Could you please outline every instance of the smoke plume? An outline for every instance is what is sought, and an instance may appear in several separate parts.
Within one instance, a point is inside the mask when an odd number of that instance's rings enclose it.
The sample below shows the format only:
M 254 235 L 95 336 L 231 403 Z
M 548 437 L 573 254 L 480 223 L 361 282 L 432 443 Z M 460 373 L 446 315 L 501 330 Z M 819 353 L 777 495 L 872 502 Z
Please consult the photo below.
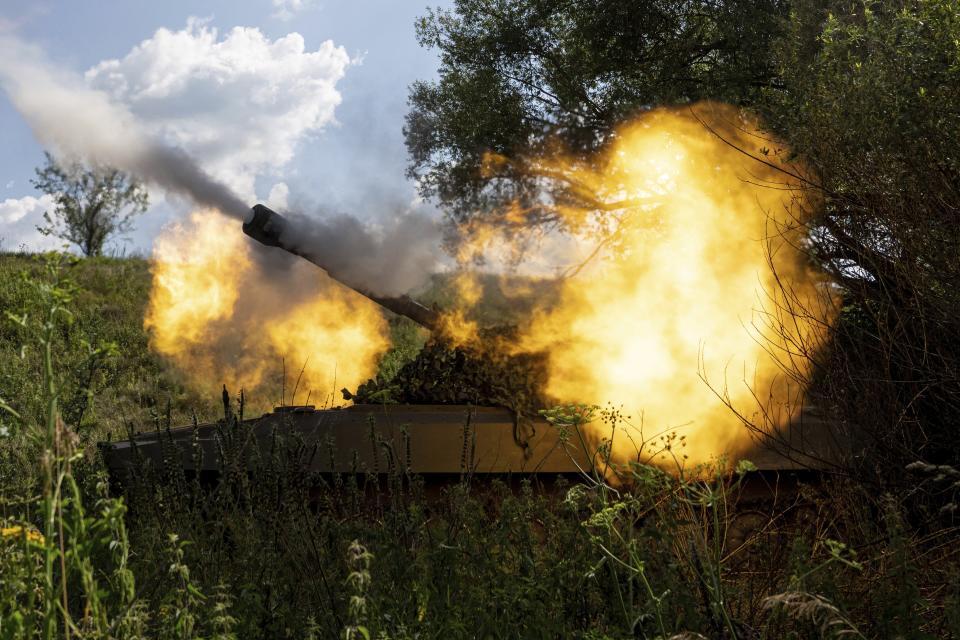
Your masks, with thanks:
M 78 78 L 46 62 L 42 50 L 9 36 L 0 36 L 0 85 L 29 124 L 36 139 L 59 155 L 79 159 L 91 166 L 110 166 L 132 174 L 144 181 L 188 197 L 199 205 L 217 209 L 232 217 L 243 218 L 250 208 L 224 185 L 214 180 L 183 150 L 169 146 L 146 133 L 144 127 L 128 109 L 110 101 L 105 93 L 89 88 Z
M 49 63 L 40 49 L 8 35 L 0 35 L 0 85 L 31 127 L 35 137 L 58 156 L 82 161 L 85 165 L 116 167 L 164 190 L 185 196 L 204 209 L 215 209 L 236 220 L 248 217 L 251 205 L 240 199 L 229 187 L 210 176 L 185 150 L 166 143 L 149 132 L 149 127 L 123 105 L 111 100 L 107 93 L 91 88 L 80 78 Z M 291 245 L 324 256 L 334 275 L 348 284 L 382 295 L 398 295 L 423 283 L 434 265 L 440 233 L 425 215 L 409 214 L 381 222 L 365 222 L 346 214 L 317 217 L 289 214 Z
M 321 256 L 331 276 L 345 284 L 383 296 L 398 296 L 425 285 L 428 276 L 436 270 L 441 236 L 437 224 L 425 215 L 413 212 L 399 216 L 377 220 L 372 225 L 347 214 L 311 217 L 295 213 L 286 214 L 290 225 L 282 239 L 294 249 Z

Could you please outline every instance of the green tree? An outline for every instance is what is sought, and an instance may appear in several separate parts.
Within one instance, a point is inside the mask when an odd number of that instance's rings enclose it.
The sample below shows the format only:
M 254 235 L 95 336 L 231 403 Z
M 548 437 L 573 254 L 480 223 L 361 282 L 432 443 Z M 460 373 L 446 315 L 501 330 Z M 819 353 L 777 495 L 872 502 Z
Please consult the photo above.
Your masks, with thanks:
M 39 190 L 52 196 L 56 204 L 53 212 L 45 212 L 44 217 L 47 225 L 39 229 L 73 243 L 87 256 L 101 256 L 106 240 L 113 235 L 132 231 L 134 217 L 144 212 L 148 203 L 147 192 L 139 182 L 121 171 L 111 168 L 88 168 L 78 163 L 60 163 L 47 152 L 45 165 L 37 169 L 32 184 Z
M 767 88 L 756 105 L 767 124 L 809 168 L 814 189 L 822 198 L 811 213 L 809 238 L 812 257 L 842 285 L 844 312 L 834 329 L 834 348 L 822 356 L 818 391 L 838 420 L 864 431 L 864 442 L 876 455 L 863 458 L 880 484 L 895 479 L 905 463 L 921 458 L 952 462 L 960 451 L 956 431 L 960 410 L 960 254 L 960 125 L 960 6 L 955 0 L 898 0 L 894 1 L 831 2 L 829 13 L 805 4 L 797 6 L 788 30 L 775 49 L 778 81 L 775 88 Z
M 815 219 L 825 232 L 815 238 L 822 263 L 851 288 L 899 287 L 896 273 L 907 267 L 923 270 L 926 281 L 956 273 L 958 202 L 960 163 L 955 142 L 960 134 L 960 6 L 950 0 L 916 0 L 904 2 L 840 2 L 827 15 L 797 12 L 789 33 L 777 46 L 778 89 L 765 91 L 757 106 L 771 130 L 789 143 L 792 150 L 810 169 L 827 200 Z M 811 22 L 820 32 L 810 35 Z
M 544 204 L 544 191 L 557 198 L 584 197 L 560 178 L 531 175 L 527 168 L 505 163 L 492 170 L 484 164 L 489 152 L 515 159 L 536 153 L 559 139 L 568 151 L 587 157 L 607 140 L 614 127 L 626 118 L 651 106 L 713 98 L 740 104 L 749 103 L 776 79 L 770 45 L 781 32 L 789 10 L 784 0 L 706 0 L 625 2 L 612 0 L 457 0 L 452 11 L 429 11 L 416 25 L 420 44 L 440 51 L 439 80 L 412 84 L 404 133 L 410 156 L 409 175 L 418 181 L 423 196 L 436 199 L 454 222 L 461 222 L 478 213 L 494 215 L 507 201 L 520 203 L 530 225 L 556 223 L 551 207 Z

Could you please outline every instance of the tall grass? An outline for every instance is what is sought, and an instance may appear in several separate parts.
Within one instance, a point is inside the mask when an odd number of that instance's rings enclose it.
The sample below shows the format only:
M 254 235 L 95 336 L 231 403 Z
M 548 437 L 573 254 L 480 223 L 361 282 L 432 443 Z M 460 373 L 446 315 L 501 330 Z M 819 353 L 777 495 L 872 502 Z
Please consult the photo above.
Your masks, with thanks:
M 110 368 L 116 355 L 108 345 L 72 342 L 63 338 L 83 332 L 77 301 L 87 293 L 68 278 L 71 268 L 54 257 L 22 281 L 23 305 L 11 310 L 12 332 L 28 350 L 3 364 L 24 369 L 7 374 L 34 381 L 13 398 L 5 387 L 0 461 L 0 639 L 93 638 L 694 638 L 949 637 L 960 633 L 957 535 L 947 512 L 921 523 L 907 521 L 900 497 L 867 495 L 850 483 L 832 479 L 784 497 L 750 501 L 744 487 L 760 479 L 746 464 L 729 473 L 714 469 L 672 473 L 640 463 L 619 471 L 627 482 L 612 487 L 604 478 L 608 446 L 588 452 L 599 463 L 580 476 L 545 485 L 531 477 L 480 482 L 472 475 L 438 489 L 397 465 L 377 476 L 358 468 L 352 473 L 323 475 L 306 472 L 309 455 L 334 455 L 335 443 L 319 454 L 278 429 L 269 451 L 252 451 L 242 446 L 246 428 L 240 407 L 228 407 L 217 429 L 225 469 L 217 484 L 186 473 L 170 454 L 158 466 L 141 465 L 120 492 L 111 492 L 102 465 L 88 447 L 63 409 L 65 393 L 112 394 L 88 374 L 91 361 Z M 592 410 L 588 407 L 560 407 L 546 416 L 574 442 Z M 153 414 L 161 431 L 177 418 L 158 410 Z M 949 474 L 945 471 L 929 481 L 943 487 Z

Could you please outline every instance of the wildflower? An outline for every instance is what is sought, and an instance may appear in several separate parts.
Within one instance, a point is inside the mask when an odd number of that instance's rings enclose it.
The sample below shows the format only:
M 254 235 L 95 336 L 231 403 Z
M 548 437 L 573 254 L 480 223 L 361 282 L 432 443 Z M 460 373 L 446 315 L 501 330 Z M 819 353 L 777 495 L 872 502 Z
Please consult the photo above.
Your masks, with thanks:
M 8 538 L 19 537 L 25 535 L 28 542 L 39 544 L 44 544 L 44 536 L 36 529 L 29 527 L 24 527 L 16 524 L 15 526 L 0 528 L 0 538 Z

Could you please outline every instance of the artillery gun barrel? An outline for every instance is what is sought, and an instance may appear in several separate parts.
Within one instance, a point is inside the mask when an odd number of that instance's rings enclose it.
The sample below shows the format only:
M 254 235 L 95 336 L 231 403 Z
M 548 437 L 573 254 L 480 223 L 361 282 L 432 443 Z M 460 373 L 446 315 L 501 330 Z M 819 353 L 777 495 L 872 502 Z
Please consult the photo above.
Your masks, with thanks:
M 420 304 L 406 295 L 394 297 L 378 296 L 363 288 L 346 283 L 325 264 L 323 257 L 312 252 L 308 249 L 296 247 L 287 234 L 291 224 L 284 217 L 263 205 L 257 204 L 252 208 L 253 217 L 243 224 L 243 233 L 266 246 L 277 247 L 305 259 L 327 272 L 329 276 L 394 313 L 408 318 L 430 330 L 434 330 L 438 325 L 438 316 L 437 312 Z

